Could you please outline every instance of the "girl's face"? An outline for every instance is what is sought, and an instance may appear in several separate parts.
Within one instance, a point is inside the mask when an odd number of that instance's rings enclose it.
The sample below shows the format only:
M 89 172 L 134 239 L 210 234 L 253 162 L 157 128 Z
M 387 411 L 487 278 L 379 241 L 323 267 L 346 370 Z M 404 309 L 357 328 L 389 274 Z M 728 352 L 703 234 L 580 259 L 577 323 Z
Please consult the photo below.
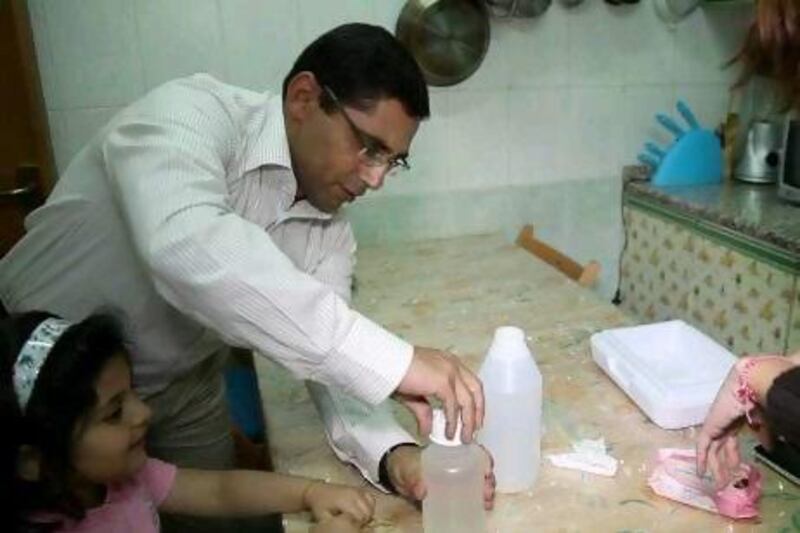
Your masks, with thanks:
M 93 409 L 83 417 L 76 429 L 76 439 L 72 460 L 74 468 L 80 476 L 90 483 L 108 484 L 127 480 L 143 466 L 146 460 L 145 437 L 151 414 L 149 407 L 141 401 L 131 387 L 131 374 L 129 362 L 120 354 L 112 357 L 102 370 L 95 385 L 98 400 Z

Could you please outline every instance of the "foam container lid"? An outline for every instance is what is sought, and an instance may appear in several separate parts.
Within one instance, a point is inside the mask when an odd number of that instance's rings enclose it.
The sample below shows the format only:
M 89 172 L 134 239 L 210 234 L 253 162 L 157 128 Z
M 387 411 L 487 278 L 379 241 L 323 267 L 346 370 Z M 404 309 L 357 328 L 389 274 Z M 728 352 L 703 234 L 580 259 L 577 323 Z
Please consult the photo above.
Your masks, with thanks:
M 695 328 L 680 320 L 606 330 L 593 334 L 590 341 L 593 359 L 656 424 L 666 429 L 677 429 L 702 423 L 719 388 L 736 359 L 731 352 Z

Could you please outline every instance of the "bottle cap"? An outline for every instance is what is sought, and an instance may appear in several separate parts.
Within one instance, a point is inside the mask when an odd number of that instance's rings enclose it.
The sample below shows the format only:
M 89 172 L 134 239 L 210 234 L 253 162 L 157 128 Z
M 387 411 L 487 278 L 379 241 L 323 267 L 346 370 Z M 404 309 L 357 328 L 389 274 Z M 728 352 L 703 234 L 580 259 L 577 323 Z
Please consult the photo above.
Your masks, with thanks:
M 462 423 L 460 416 L 458 417 L 458 421 L 455 433 L 453 439 L 448 439 L 446 436 L 446 417 L 444 411 L 440 409 L 433 409 L 432 429 L 429 437 L 432 442 L 444 446 L 450 446 L 450 447 L 462 445 L 461 437 Z
M 525 343 L 525 332 L 520 328 L 512 326 L 501 326 L 496 329 L 495 334 L 495 338 L 499 339 L 505 342 L 520 342 Z

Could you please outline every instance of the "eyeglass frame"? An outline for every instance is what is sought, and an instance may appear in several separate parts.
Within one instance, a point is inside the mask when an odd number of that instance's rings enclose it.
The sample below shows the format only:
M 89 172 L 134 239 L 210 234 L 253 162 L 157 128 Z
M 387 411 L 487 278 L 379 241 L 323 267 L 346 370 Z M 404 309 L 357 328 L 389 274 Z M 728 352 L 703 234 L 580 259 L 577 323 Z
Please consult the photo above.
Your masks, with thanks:
M 362 146 L 359 152 L 359 161 L 366 166 L 374 168 L 379 167 L 385 168 L 387 175 L 399 170 L 406 171 L 410 169 L 410 165 L 407 160 L 408 154 L 401 154 L 389 157 L 389 152 L 388 148 L 383 141 L 364 131 L 355 124 L 331 88 L 326 85 L 321 86 L 333 103 L 337 111 L 344 117 L 352 132 Z M 369 155 L 371 151 L 374 155 Z

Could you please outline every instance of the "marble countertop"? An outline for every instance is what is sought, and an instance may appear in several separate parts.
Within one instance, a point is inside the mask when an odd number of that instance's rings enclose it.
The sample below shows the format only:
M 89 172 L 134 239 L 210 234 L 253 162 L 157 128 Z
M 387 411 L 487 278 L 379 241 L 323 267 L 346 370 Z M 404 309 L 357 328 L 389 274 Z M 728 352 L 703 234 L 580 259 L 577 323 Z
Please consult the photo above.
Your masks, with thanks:
M 735 181 L 718 185 L 657 187 L 646 181 L 627 181 L 625 193 L 650 198 L 663 205 L 674 207 L 678 210 L 759 240 L 764 241 L 792 254 L 800 254 L 800 206 L 790 204 L 777 197 L 777 187 L 773 185 L 753 185 Z
M 652 424 L 591 359 L 588 337 L 596 331 L 632 323 L 620 311 L 496 234 L 364 248 L 358 253 L 356 308 L 410 341 L 451 350 L 477 370 L 497 326 L 514 324 L 525 329 L 544 378 L 544 419 L 543 454 L 566 451 L 574 440 L 604 437 L 613 456 L 623 461 L 615 478 L 606 478 L 553 467 L 548 461 L 543 462 L 538 481 L 531 491 L 512 495 L 498 495 L 495 510 L 489 514 L 490 531 L 506 533 L 544 531 L 776 531 L 800 523 L 800 490 L 766 471 L 761 520 L 735 523 L 716 515 L 682 506 L 654 495 L 646 485 L 650 460 L 659 447 L 693 447 L 695 430 L 665 431 Z M 260 357 L 257 364 L 276 470 L 356 485 L 367 485 L 354 469 L 339 462 L 326 444 L 322 426 L 303 385 L 278 366 Z M 368 530 L 382 533 L 422 531 L 420 511 L 402 499 L 375 492 L 378 501 L 376 517 Z M 308 515 L 286 515 L 286 533 L 308 531 Z M 413 430 L 413 420 L 401 407 L 393 406 L 402 424 Z

